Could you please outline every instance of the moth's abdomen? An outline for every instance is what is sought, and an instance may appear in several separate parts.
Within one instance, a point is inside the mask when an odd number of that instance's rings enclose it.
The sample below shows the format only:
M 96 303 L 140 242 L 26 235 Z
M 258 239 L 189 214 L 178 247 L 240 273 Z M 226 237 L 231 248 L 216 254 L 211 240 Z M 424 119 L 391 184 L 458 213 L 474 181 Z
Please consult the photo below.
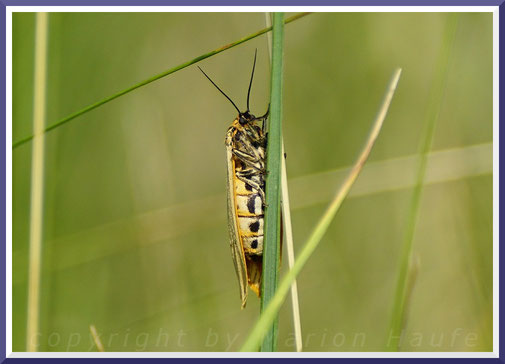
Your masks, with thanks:
M 244 252 L 245 254 L 256 255 L 262 255 L 263 251 L 263 237 L 264 211 L 262 198 L 258 191 L 237 178 L 235 181 L 235 187 L 237 207 L 238 231 L 243 244 Z
M 262 208 L 263 202 L 260 193 L 252 193 L 247 195 L 236 195 L 237 208 L 237 212 L 238 216 L 257 216 L 263 214 L 263 206 Z

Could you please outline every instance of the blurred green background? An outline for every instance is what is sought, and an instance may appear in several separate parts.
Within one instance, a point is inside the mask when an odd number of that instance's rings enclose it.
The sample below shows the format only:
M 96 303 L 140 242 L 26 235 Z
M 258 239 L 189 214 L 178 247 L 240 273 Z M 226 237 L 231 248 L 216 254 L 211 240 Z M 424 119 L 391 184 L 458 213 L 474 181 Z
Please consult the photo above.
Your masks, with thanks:
M 94 324 L 107 351 L 237 351 L 259 315 L 259 300 L 251 294 L 245 311 L 240 310 L 239 291 L 229 249 L 226 215 L 224 134 L 237 113 L 193 65 L 90 112 L 46 134 L 40 337 L 40 351 L 95 351 L 88 327 Z M 403 67 L 403 73 L 387 119 L 365 170 L 298 280 L 305 351 L 382 351 L 387 341 L 401 249 L 417 162 L 415 157 L 425 123 L 437 57 L 441 49 L 447 13 L 315 13 L 285 26 L 284 129 L 296 251 L 302 246 L 364 142 L 394 68 Z M 414 255 L 419 264 L 401 351 L 492 351 L 492 13 L 462 13 L 459 17 L 446 86 L 435 134 L 414 242 Z M 49 19 L 47 94 L 47 124 L 138 82 L 265 27 L 264 13 L 51 13 Z M 13 150 L 13 351 L 25 351 L 31 157 L 31 142 Z M 269 60 L 266 35 L 198 63 L 243 110 L 255 47 L 259 53 L 251 99 L 251 111 L 262 115 L 269 101 Z M 13 142 L 31 134 L 33 105 L 34 13 L 13 14 Z M 288 298 L 280 314 L 279 351 L 293 351 L 291 310 Z

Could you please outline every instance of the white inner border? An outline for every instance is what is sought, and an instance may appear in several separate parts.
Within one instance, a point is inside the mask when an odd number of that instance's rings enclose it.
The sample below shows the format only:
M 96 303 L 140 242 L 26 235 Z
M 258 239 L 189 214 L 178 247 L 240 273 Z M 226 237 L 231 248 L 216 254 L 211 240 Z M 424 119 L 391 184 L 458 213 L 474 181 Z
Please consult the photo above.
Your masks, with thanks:
M 499 8 L 495 6 L 450 6 L 430 7 L 414 6 L 410 7 L 352 6 L 333 7 L 329 6 L 316 7 L 312 6 L 256 7 L 227 7 L 214 6 L 190 7 L 180 6 L 172 7 L 156 6 L 150 7 L 78 6 L 73 7 L 65 6 L 6 6 L 6 178 L 6 357 L 11 358 L 156 358 L 172 357 L 177 358 L 192 357 L 199 358 L 210 357 L 214 358 L 245 357 L 274 357 L 307 358 L 312 357 L 329 358 L 438 358 L 499 358 L 499 352 L 499 239 L 499 93 Z M 309 11 L 320 12 L 493 12 L 493 18 L 493 352 L 355 352 L 310 352 L 248 353 L 226 352 L 193 352 L 189 353 L 169 352 L 40 352 L 33 353 L 12 352 L 12 192 L 12 96 L 11 92 L 12 88 L 12 12 L 39 12 L 51 12 L 272 12 L 276 11 L 293 12 Z

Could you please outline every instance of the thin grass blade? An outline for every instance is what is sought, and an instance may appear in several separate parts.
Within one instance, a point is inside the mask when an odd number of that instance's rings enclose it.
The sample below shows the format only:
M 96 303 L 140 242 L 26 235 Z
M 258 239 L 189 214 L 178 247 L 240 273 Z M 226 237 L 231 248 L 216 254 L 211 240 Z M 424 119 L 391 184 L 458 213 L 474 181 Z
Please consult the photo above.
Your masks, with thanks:
M 45 139 L 43 131 L 44 127 L 46 110 L 46 96 L 48 28 L 48 13 L 41 12 L 36 14 L 35 46 L 34 95 L 33 120 L 34 141 L 32 151 L 31 178 L 30 213 L 29 257 L 28 278 L 27 318 L 26 341 L 26 350 L 33 353 L 39 349 L 40 297 L 43 224 L 44 180 L 44 143 Z
M 283 59 L 284 13 L 274 13 L 273 22 L 272 61 L 271 84 L 270 120 L 268 124 L 267 167 L 266 193 L 265 228 L 265 240 L 263 254 L 263 268 L 261 304 L 261 311 L 263 312 L 275 294 L 277 288 L 280 263 L 280 206 L 281 192 L 280 188 L 281 178 L 281 164 L 282 134 L 281 130 L 282 112 L 282 93 Z M 261 351 L 271 352 L 276 351 L 277 331 L 277 320 L 273 320 L 261 347 Z
M 185 68 L 205 59 L 257 37 L 266 33 L 272 29 L 270 26 L 259 31 L 249 35 L 234 42 L 228 44 L 190 60 L 161 73 L 156 75 L 118 92 L 101 100 L 87 106 L 49 125 L 44 129 L 44 133 L 48 132 L 78 117 L 107 103 L 136 89 L 149 84 L 162 78 Z M 13 143 L 12 149 L 14 149 L 33 139 L 33 135 L 29 135 Z M 286 19 L 284 23 L 287 24 L 303 17 L 311 13 L 298 13 Z

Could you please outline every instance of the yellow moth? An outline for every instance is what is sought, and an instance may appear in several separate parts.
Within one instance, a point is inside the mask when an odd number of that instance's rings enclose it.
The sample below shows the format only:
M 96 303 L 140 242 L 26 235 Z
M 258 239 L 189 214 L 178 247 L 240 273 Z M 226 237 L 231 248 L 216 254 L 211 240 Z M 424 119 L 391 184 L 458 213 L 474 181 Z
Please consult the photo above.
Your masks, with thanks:
M 267 137 L 265 127 L 268 111 L 263 116 L 255 117 L 249 110 L 249 99 L 256 61 L 256 52 L 247 95 L 247 108 L 246 112 L 241 112 L 235 104 L 210 78 L 200 67 L 200 69 L 205 76 L 232 104 L 239 113 L 228 129 L 225 137 L 227 173 L 228 226 L 232 256 L 239 283 L 241 303 L 241 308 L 245 307 L 248 294 L 247 285 L 260 297 L 262 271 L 263 239 L 265 195 L 265 177 L 266 171 L 265 160 Z

